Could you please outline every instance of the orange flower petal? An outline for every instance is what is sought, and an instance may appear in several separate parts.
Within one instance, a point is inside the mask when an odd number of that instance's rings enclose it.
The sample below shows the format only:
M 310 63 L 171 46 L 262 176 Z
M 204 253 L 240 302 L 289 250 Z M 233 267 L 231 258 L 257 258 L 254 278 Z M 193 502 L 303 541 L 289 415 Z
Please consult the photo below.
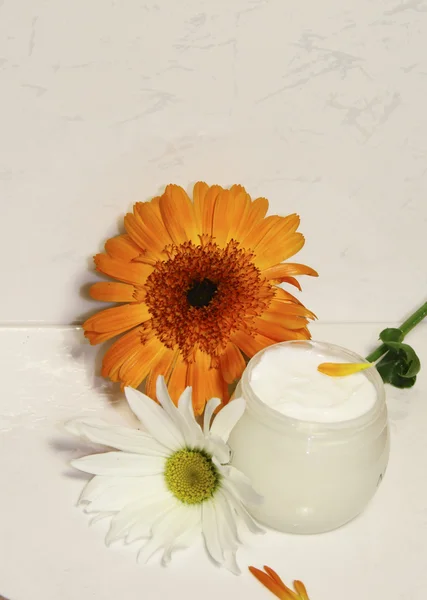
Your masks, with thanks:
M 180 396 L 186 387 L 187 385 L 187 377 L 188 365 L 183 359 L 179 351 L 176 351 L 175 361 L 169 381 L 168 386 L 168 390 L 171 397 L 174 403 L 177 404 Z
M 272 340 L 276 343 L 278 342 L 302 339 L 306 339 L 305 326 L 306 321 L 297 317 L 297 321 L 292 321 L 292 317 L 288 318 L 285 325 L 285 321 L 283 318 L 283 325 L 273 321 L 269 321 L 265 320 L 262 318 L 256 318 L 254 322 L 258 332 L 262 335 Z
M 262 275 L 268 280 L 276 280 L 280 282 L 283 277 L 287 278 L 291 276 L 300 275 L 318 276 L 318 273 L 313 269 L 305 265 L 296 263 L 282 263 L 269 268 L 262 271 Z
M 288 330 L 298 330 L 303 328 L 307 326 L 308 322 L 306 318 L 289 314 L 284 314 L 279 317 L 277 313 L 273 313 L 265 312 L 259 319 L 265 323 L 268 323 L 272 328 L 276 327 L 280 329 L 284 328 Z M 260 333 L 264 333 L 263 329 L 259 329 Z M 258 320 L 255 324 L 259 325 Z
M 243 239 L 241 243 L 242 247 L 249 249 L 254 249 L 261 241 L 273 227 L 276 224 L 280 221 L 280 216 L 272 215 L 258 222 L 252 229 Z
M 310 319 L 315 319 L 317 318 L 315 314 L 301 304 L 297 304 L 289 302 L 283 302 L 276 298 L 274 298 L 271 302 L 266 312 L 262 314 L 263 318 L 267 313 L 273 315 L 271 320 L 274 319 L 279 319 L 283 316 L 290 316 L 288 315 L 298 316 Z
M 265 573 L 257 568 L 250 566 L 249 571 L 268 589 L 277 597 L 281 600 L 309 600 L 305 586 L 301 581 L 294 581 L 294 586 L 295 592 L 285 585 L 285 584 L 276 572 L 267 566 L 264 566 Z
M 374 366 L 374 364 L 366 362 L 364 363 L 321 363 L 318 367 L 318 371 L 322 373 L 331 377 L 343 377 L 351 375 L 359 372 Z
M 213 219 L 215 203 L 218 196 L 223 190 L 222 186 L 214 185 L 208 189 L 201 205 L 202 230 L 201 233 L 204 234 L 212 235 Z
M 125 235 L 119 235 L 108 240 L 105 244 L 105 249 L 110 257 L 121 260 L 125 262 L 130 262 L 141 254 L 143 251 L 140 247 L 135 244 L 129 236 Z
M 216 201 L 214 206 L 212 226 L 212 235 L 215 241 L 220 247 L 224 247 L 227 240 L 230 227 L 230 213 L 231 195 L 229 190 L 222 190 L 217 196 Z
M 231 195 L 231 201 L 229 209 L 230 219 L 230 224 L 227 238 L 227 242 L 232 239 L 239 240 L 238 232 L 242 222 L 249 211 L 249 209 L 251 202 L 250 197 L 242 186 L 232 186 L 230 191 Z
M 249 204 L 244 217 L 241 222 L 240 226 L 235 233 L 236 239 L 240 238 L 244 235 L 248 235 L 252 230 L 254 226 L 262 220 L 265 216 L 267 212 L 269 204 L 267 198 L 257 198 Z M 251 198 L 248 196 L 249 200 Z
M 291 304 L 289 303 L 300 305 L 302 306 L 302 303 L 294 296 L 285 290 L 279 287 L 275 287 L 274 289 L 275 293 L 274 301 L 280 302 L 282 303 Z
M 239 331 L 233 335 L 232 342 L 236 344 L 245 355 L 250 358 L 255 354 L 262 349 L 277 342 L 272 339 L 258 333 L 250 335 L 242 331 Z
M 262 271 L 276 264 L 286 260 L 297 253 L 304 245 L 305 241 L 304 236 L 300 233 L 292 233 L 286 240 L 278 239 L 276 244 L 271 243 L 269 246 L 264 245 L 259 247 L 257 251 L 257 255 L 254 262 Z
M 89 341 L 91 345 L 96 345 L 104 342 L 110 339 L 128 331 L 128 327 L 120 330 L 112 331 L 101 333 L 90 331 L 85 331 L 84 335 Z
M 308 594 L 304 584 L 300 581 L 295 579 L 294 583 L 294 587 L 296 591 L 299 595 L 301 599 L 302 600 L 310 600 L 308 596 Z
M 118 373 L 121 366 L 125 360 L 138 351 L 138 348 L 142 345 L 142 341 L 144 334 L 144 327 L 137 327 L 120 338 L 111 346 L 104 356 L 102 368 L 102 376 L 109 377 L 114 381 L 118 381 Z
M 174 364 L 174 360 L 176 356 L 176 352 L 173 350 L 165 348 L 164 352 L 161 356 L 158 361 L 152 368 L 147 378 L 145 391 L 146 395 L 156 400 L 156 388 L 157 376 L 162 375 L 165 379 L 166 384 L 168 385 Z
M 160 209 L 164 223 L 169 234 L 175 244 L 180 244 L 188 240 L 191 240 L 197 243 L 199 241 L 198 232 L 196 228 L 194 209 L 192 202 L 182 187 L 175 185 L 167 185 L 165 193 L 160 199 Z
M 206 383 L 207 395 L 205 399 L 205 402 L 211 398 L 215 397 L 220 399 L 223 405 L 227 404 L 229 400 L 228 386 L 224 380 L 220 369 L 216 368 L 211 368 L 207 371 L 206 378 Z M 203 407 L 202 410 L 197 414 L 201 414 L 203 411 Z M 197 396 L 196 401 L 197 403 Z
M 153 200 L 149 202 L 139 202 L 135 204 L 134 210 L 143 224 L 150 232 L 157 242 L 156 248 L 159 250 L 172 243 L 172 240 L 162 220 L 159 205 Z
M 113 278 L 126 283 L 141 285 L 144 284 L 149 274 L 153 271 L 153 267 L 150 265 L 139 263 L 128 263 L 121 260 L 112 258 L 105 254 L 99 254 L 93 257 L 98 271 Z
M 196 351 L 194 354 L 194 361 L 188 365 L 187 379 L 186 384 L 192 387 L 192 396 L 194 413 L 197 415 L 202 413 L 206 402 L 208 398 L 208 381 L 210 366 L 209 356 L 201 351 Z
M 96 300 L 111 302 L 127 302 L 131 303 L 135 301 L 134 295 L 135 291 L 135 287 L 129 284 L 113 282 L 99 282 L 92 285 L 89 292 L 91 297 Z
M 300 218 L 296 213 L 283 217 L 277 217 L 277 220 L 272 228 L 261 239 L 254 249 L 257 254 L 263 255 L 266 251 L 270 251 L 274 247 L 281 247 L 287 240 L 297 229 L 300 223 Z
M 142 302 L 137 304 L 128 304 L 104 310 L 97 313 L 85 321 L 83 328 L 88 331 L 93 331 L 98 333 L 102 333 L 110 331 L 114 331 L 125 328 L 130 329 L 146 321 L 150 317 L 147 306 Z
M 278 598 L 281 600 L 298 600 L 295 594 L 293 596 L 288 593 L 286 589 L 285 589 L 272 578 L 268 575 L 262 571 L 254 567 L 250 566 L 249 570 L 256 578 L 261 583 Z
M 196 226 L 198 231 L 202 234 L 202 216 L 204 203 L 206 195 L 210 187 L 204 182 L 200 181 L 194 185 L 193 192 L 193 199 L 195 219 Z
M 124 224 L 127 232 L 131 238 L 141 249 L 157 254 L 159 258 L 160 258 L 164 248 L 163 244 L 148 228 L 143 222 L 140 217 L 135 204 L 133 214 L 131 213 L 126 214 L 124 218 Z
M 240 351 L 234 343 L 229 342 L 224 352 L 220 358 L 220 368 L 224 379 L 228 384 L 240 378 L 246 366 L 246 363 Z
M 154 336 L 144 343 L 139 346 L 136 352 L 132 353 L 121 365 L 118 374 L 118 378 L 124 386 L 138 387 L 147 376 L 152 368 L 162 357 L 166 350 L 163 344 Z

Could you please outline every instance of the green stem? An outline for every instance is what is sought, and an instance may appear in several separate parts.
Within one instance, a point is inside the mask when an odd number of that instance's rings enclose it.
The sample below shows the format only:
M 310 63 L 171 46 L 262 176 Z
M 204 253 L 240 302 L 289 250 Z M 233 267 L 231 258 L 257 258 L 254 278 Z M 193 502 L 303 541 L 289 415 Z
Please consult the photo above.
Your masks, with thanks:
M 399 328 L 402 332 L 404 337 L 426 317 L 427 317 L 427 301 L 405 321 Z M 381 344 L 380 346 L 366 357 L 366 360 L 370 362 L 375 362 L 388 351 L 386 344 Z
M 399 328 L 405 336 L 419 323 L 427 316 L 427 301 L 405 321 Z

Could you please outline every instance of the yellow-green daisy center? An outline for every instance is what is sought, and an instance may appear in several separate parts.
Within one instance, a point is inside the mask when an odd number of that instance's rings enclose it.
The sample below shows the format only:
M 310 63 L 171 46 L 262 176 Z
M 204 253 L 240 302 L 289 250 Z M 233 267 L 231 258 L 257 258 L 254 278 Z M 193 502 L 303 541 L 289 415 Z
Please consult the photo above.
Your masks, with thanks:
M 165 470 L 164 474 L 167 486 L 177 499 L 186 504 L 196 504 L 201 503 L 213 496 L 219 484 L 220 478 L 219 474 L 209 455 L 201 450 L 182 449 L 176 452 L 167 459 Z

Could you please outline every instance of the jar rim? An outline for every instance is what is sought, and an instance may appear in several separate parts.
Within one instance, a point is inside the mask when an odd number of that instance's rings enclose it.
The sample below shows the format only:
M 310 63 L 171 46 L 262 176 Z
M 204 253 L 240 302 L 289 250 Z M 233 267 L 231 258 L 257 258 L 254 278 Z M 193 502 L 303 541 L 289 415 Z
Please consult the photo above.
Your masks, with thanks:
M 283 346 L 307 344 L 321 350 L 338 352 L 344 356 L 349 358 L 349 362 L 369 362 L 354 351 L 332 343 L 313 340 L 291 340 L 271 345 L 263 349 L 252 357 L 242 375 L 241 382 L 242 393 L 247 403 L 247 409 L 255 414 L 257 418 L 266 424 L 282 430 L 294 430 L 310 432 L 315 430 L 317 436 L 321 428 L 325 433 L 330 434 L 334 432 L 339 433 L 357 432 L 364 429 L 372 423 L 386 408 L 384 383 L 375 367 L 363 371 L 363 375 L 371 381 L 376 391 L 376 399 L 374 405 L 366 412 L 359 416 L 344 421 L 330 422 L 303 420 L 288 416 L 276 410 L 261 400 L 254 391 L 250 382 L 250 374 L 262 355 L 271 348 Z

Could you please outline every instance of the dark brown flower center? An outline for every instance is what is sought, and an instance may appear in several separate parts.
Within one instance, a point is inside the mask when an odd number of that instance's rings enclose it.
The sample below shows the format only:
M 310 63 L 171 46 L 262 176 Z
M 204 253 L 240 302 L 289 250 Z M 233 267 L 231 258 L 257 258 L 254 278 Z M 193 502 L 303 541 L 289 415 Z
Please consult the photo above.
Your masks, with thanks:
M 167 248 L 168 259 L 157 262 L 146 283 L 146 302 L 151 315 L 151 325 L 158 338 L 170 349 L 179 348 L 185 360 L 192 363 L 194 352 L 197 349 L 210 356 L 212 366 L 218 363 L 218 358 L 224 351 L 233 334 L 241 330 L 250 333 L 254 328 L 254 319 L 265 311 L 274 295 L 273 286 L 264 279 L 253 261 L 253 255 L 251 251 L 241 248 L 239 243 L 232 240 L 222 249 L 212 239 L 207 237 L 198 245 L 189 242 Z
M 201 281 L 196 280 L 192 282 L 192 285 L 189 289 L 186 294 L 188 303 L 192 306 L 196 308 L 204 307 L 209 305 L 214 296 L 217 291 L 217 285 L 209 279 L 206 278 Z

